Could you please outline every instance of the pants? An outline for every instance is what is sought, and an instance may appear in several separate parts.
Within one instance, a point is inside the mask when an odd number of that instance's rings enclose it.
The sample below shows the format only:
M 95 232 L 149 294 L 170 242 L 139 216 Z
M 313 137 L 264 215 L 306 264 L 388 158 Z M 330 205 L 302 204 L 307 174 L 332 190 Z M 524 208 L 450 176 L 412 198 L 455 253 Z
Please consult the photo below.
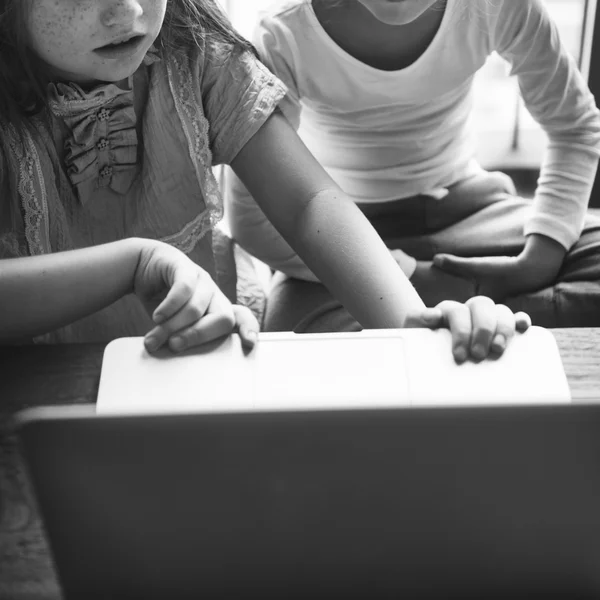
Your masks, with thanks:
M 511 179 L 502 173 L 484 173 L 453 185 L 443 199 L 422 196 L 373 205 L 359 205 L 389 249 L 400 249 L 421 261 L 431 261 L 436 253 L 446 253 L 465 257 L 519 254 L 525 245 L 524 226 L 531 202 L 518 197 Z M 600 217 L 590 213 L 587 217 L 583 233 L 577 243 L 571 248 L 553 285 L 535 292 L 504 299 L 504 303 L 514 311 L 525 311 L 530 315 L 534 324 L 546 327 L 571 327 L 600 326 Z M 361 330 L 360 326 L 323 285 L 285 277 L 279 273 L 274 277 L 264 322 L 266 331 L 327 332 Z M 432 286 L 417 290 L 428 306 L 433 306 L 443 299 L 464 301 L 477 293 L 474 283 L 450 276 L 438 278 Z

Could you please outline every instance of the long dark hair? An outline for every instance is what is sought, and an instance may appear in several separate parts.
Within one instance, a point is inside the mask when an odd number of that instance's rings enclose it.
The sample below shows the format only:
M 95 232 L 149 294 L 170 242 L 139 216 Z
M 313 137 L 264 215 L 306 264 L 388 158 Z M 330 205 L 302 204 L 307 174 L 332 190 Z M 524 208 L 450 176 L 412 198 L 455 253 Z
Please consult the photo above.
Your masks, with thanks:
M 46 104 L 46 96 L 45 91 L 48 81 L 47 69 L 29 49 L 26 27 L 27 13 L 31 0 L 0 0 L 0 121 L 12 123 L 19 132 L 27 125 L 28 118 L 42 110 Z M 194 46 L 200 46 L 207 41 L 214 40 L 228 44 L 233 49 L 248 50 L 255 53 L 252 45 L 237 32 L 214 0 L 167 0 L 166 14 L 161 31 L 156 41 L 156 46 L 160 53 L 178 52 Z

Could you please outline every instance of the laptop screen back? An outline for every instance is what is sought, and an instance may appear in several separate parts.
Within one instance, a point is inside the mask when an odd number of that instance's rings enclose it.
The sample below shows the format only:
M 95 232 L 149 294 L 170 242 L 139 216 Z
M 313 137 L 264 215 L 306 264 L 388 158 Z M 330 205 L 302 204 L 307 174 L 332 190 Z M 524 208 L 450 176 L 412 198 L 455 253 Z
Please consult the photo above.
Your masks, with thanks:
M 592 598 L 600 597 L 600 406 L 541 406 L 527 407 L 452 408 L 134 416 L 62 416 L 60 412 L 25 417 L 20 433 L 66 598 L 278 598 Z

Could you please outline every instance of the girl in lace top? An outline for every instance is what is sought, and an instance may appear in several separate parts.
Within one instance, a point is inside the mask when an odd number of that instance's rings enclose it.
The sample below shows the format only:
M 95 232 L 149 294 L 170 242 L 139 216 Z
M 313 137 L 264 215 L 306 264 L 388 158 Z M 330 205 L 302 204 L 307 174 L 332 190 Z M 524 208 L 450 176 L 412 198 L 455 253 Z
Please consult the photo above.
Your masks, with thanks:
M 429 312 L 365 218 L 317 164 L 285 119 L 274 110 L 287 90 L 254 56 L 252 47 L 233 31 L 212 0 L 0 0 L 0 119 L 2 146 L 0 201 L 3 257 L 24 261 L 20 282 L 17 269 L 0 264 L 0 283 L 10 292 L 0 300 L 0 317 L 4 332 L 56 342 L 109 340 L 119 336 L 140 335 L 154 326 L 143 305 L 129 294 L 95 313 L 87 303 L 84 319 L 78 310 L 62 311 L 62 319 L 44 319 L 53 309 L 35 300 L 45 288 L 27 274 L 49 271 L 53 254 L 133 238 L 159 240 L 183 252 L 206 272 L 232 302 L 239 300 L 240 277 L 236 278 L 234 254 L 227 238 L 215 227 L 223 215 L 222 200 L 211 166 L 230 163 L 282 235 L 347 308 L 365 327 L 450 326 L 454 335 L 456 359 L 463 360 L 470 353 L 483 357 L 493 348 L 501 353 L 519 321 L 527 326 L 527 320 L 482 298 L 467 305 L 446 302 Z M 62 259 L 55 275 L 64 279 L 47 301 L 59 305 L 62 297 L 98 292 L 80 289 L 77 273 L 84 265 L 76 251 Z M 181 324 L 176 350 L 201 342 L 202 309 Z M 39 311 L 39 318 L 26 319 L 25 311 Z M 115 298 L 104 296 L 97 304 L 106 305 Z M 120 260 L 112 253 L 116 278 Z M 93 267 L 99 253 L 86 255 Z M 7 326 L 12 321 L 22 324 L 16 330 Z

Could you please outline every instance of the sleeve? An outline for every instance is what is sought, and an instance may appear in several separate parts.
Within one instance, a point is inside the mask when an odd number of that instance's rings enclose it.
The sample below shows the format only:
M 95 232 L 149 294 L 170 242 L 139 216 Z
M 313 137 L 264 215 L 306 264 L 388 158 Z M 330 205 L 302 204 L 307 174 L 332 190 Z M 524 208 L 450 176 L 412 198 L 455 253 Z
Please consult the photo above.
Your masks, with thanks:
M 594 98 L 571 56 L 563 46 L 557 29 L 541 0 L 503 0 L 499 9 L 494 11 L 491 24 L 493 48 L 512 65 L 512 74 L 516 75 L 527 108 L 548 136 L 548 146 L 542 162 L 541 171 L 530 217 L 525 225 L 525 234 L 543 234 L 559 242 L 568 250 L 578 239 L 581 233 L 600 154 L 600 117 Z
M 0 180 L 0 259 L 5 259 L 28 255 L 26 244 L 23 219 L 20 208 L 18 196 L 16 192 L 15 182 L 11 180 L 11 174 L 14 175 L 9 160 L 10 153 L 8 143 L 8 135 L 0 124 Z
M 299 65 L 296 64 L 299 53 L 293 32 L 275 17 L 263 16 L 258 22 L 253 35 L 253 42 L 263 62 L 282 82 L 285 86 L 287 91 L 279 104 L 279 108 L 296 131 L 299 127 L 301 112 L 300 97 L 297 81 L 297 76 Z
M 204 112 L 210 125 L 209 136 L 214 165 L 229 164 L 269 117 L 275 109 L 285 94 L 285 86 L 253 55 L 247 51 L 240 51 L 227 44 L 207 41 L 200 63 L 199 80 Z
M 245 250 L 275 270 L 279 270 L 292 277 L 310 281 L 318 280 L 270 222 L 233 171 L 228 169 L 226 179 L 225 202 L 225 217 L 233 237 Z M 259 53 L 260 58 L 285 86 L 286 94 L 279 102 L 278 107 L 294 128 L 298 130 L 300 118 L 300 106 L 293 66 L 286 60 L 285 43 L 278 34 L 281 30 L 276 19 L 263 17 L 259 20 L 253 36 L 253 42 Z

